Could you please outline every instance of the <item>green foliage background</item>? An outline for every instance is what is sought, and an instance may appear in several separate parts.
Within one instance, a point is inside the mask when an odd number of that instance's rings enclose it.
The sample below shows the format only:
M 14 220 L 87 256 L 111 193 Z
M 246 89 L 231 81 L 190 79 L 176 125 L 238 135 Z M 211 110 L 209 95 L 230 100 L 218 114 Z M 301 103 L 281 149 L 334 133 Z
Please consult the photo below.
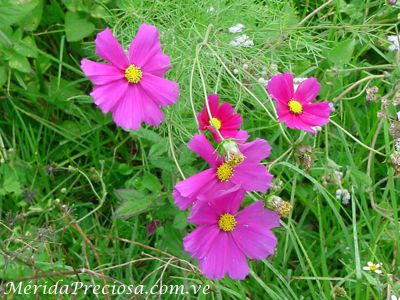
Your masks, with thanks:
M 288 1 L 268 0 L 238 1 L 30 0 L 0 0 L 0 283 L 36 278 L 39 282 L 72 281 L 153 285 L 161 278 L 164 284 L 212 284 L 211 295 L 185 295 L 184 299 L 385 299 L 392 294 L 400 295 L 399 213 L 400 183 L 390 159 L 395 144 L 388 127 L 396 121 L 396 108 L 391 101 L 399 98 L 399 52 L 388 50 L 387 35 L 398 35 L 400 5 L 392 6 L 381 0 Z M 192 269 L 195 264 L 183 250 L 182 239 L 192 228 L 186 221 L 187 213 L 179 211 L 173 204 L 171 193 L 174 184 L 181 179 L 180 169 L 186 177 L 204 169 L 205 164 L 186 148 L 186 143 L 197 130 L 194 113 L 202 108 L 205 93 L 218 92 L 224 101 L 229 101 L 244 118 L 243 128 L 254 137 L 266 138 L 273 147 L 272 155 L 266 162 L 277 180 L 269 195 L 278 195 L 292 203 L 294 210 L 276 232 L 279 242 L 276 254 L 272 259 L 250 262 L 252 272 L 245 281 L 224 280 L 211 282 Z M 165 109 L 166 121 L 158 128 L 144 126 L 140 131 L 126 132 L 115 126 L 109 115 L 103 115 L 93 104 L 89 95 L 91 84 L 79 69 L 80 58 L 87 57 L 96 60 L 93 41 L 97 31 L 109 26 L 124 46 L 128 46 L 143 21 L 158 26 L 164 50 L 172 59 L 173 68 L 167 77 L 179 82 L 181 91 L 178 103 Z M 264 68 L 268 78 L 274 72 L 272 64 L 277 64 L 279 72 L 291 71 L 298 77 L 316 76 L 323 86 L 319 98 L 333 101 L 335 108 L 330 122 L 316 137 L 281 127 L 273 119 L 273 104 L 258 79 Z M 228 46 L 234 36 L 226 29 L 237 23 L 246 24 L 244 32 L 254 41 L 255 47 L 241 48 Z M 339 186 L 349 190 L 352 198 L 349 205 L 344 205 L 334 197 Z M 368 261 L 383 262 L 383 275 L 361 270 Z M 377 101 L 366 102 L 366 88 L 378 86 Z M 335 170 L 345 175 L 339 185 L 332 181 Z M 154 234 L 148 234 L 147 227 L 153 220 L 158 226 Z M 312 153 L 301 153 L 301 146 L 312 146 Z M 77 276 L 81 267 L 91 271 Z M 310 170 L 304 165 L 312 160 Z M 178 297 L 163 295 L 165 299 Z

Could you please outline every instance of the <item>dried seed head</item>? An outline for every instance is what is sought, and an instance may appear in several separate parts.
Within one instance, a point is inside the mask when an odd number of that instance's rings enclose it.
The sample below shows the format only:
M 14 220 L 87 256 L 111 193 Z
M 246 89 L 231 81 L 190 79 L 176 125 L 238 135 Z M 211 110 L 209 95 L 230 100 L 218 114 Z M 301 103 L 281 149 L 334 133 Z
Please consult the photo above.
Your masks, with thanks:
M 400 137 L 400 121 L 391 121 L 389 131 L 391 135 L 394 139 L 399 139 Z
M 333 291 L 334 295 L 340 297 L 345 297 L 347 296 L 347 292 L 346 291 L 343 287 L 339 286 L 337 287 L 335 287 Z
M 279 214 L 280 216 L 284 218 L 288 217 L 292 210 L 292 206 L 290 202 L 284 200 L 278 196 L 273 195 L 273 196 L 270 197 L 268 201 L 268 207 Z
M 313 163 L 312 151 L 312 147 L 308 145 L 303 145 L 298 148 L 297 160 L 303 167 L 305 171 L 307 171 L 312 167 Z
M 377 86 L 373 86 L 373 87 L 367 89 L 366 92 L 366 100 L 370 102 L 372 102 L 376 101 L 378 97 L 377 94 L 379 90 Z
M 396 172 L 396 176 L 400 176 L 400 152 L 397 152 L 397 151 L 393 153 L 390 158 L 393 166 Z

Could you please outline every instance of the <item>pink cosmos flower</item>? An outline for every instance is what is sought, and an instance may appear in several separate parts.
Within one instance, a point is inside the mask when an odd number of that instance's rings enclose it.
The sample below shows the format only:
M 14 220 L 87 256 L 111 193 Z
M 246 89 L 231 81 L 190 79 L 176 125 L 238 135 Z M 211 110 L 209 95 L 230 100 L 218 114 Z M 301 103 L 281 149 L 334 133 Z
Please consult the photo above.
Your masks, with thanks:
M 266 192 L 271 186 L 272 176 L 267 170 L 265 166 L 261 164 L 261 160 L 269 156 L 271 148 L 267 141 L 260 138 L 248 143 L 244 143 L 248 137 L 242 139 L 240 144 L 229 140 L 228 148 L 226 156 L 219 156 L 211 144 L 203 134 L 196 134 L 188 144 L 188 148 L 197 154 L 210 164 L 210 168 L 203 171 L 176 184 L 173 194 L 176 205 L 183 210 L 187 208 L 198 200 L 207 199 L 214 196 L 218 192 L 230 189 L 238 186 L 247 191 L 251 191 Z M 246 134 L 248 133 L 240 131 L 240 135 Z M 235 136 L 240 139 L 240 136 Z
M 316 135 L 316 131 L 311 127 L 327 124 L 329 121 L 329 116 L 332 109 L 327 101 L 316 103 L 311 103 L 311 101 L 317 97 L 320 89 L 320 85 L 316 79 L 312 77 L 301 82 L 295 92 L 293 86 L 293 75 L 288 73 L 273 75 L 269 82 L 268 81 L 267 89 L 271 97 L 277 101 L 277 106 L 278 122 L 284 122 L 290 128 L 304 130 Z
M 222 103 L 219 107 L 218 103 L 219 101 L 219 96 L 215 94 L 209 94 L 208 97 L 208 101 L 212 118 L 210 120 L 206 105 L 203 109 L 197 116 L 199 123 L 199 130 L 207 130 L 211 131 L 214 138 L 219 143 L 220 138 L 216 130 L 217 129 L 224 138 L 233 138 L 238 134 L 238 129 L 242 123 L 242 119 L 240 115 L 235 113 L 233 108 L 230 103 L 226 102 Z
M 233 279 L 243 280 L 250 272 L 246 261 L 246 257 L 253 259 L 264 259 L 268 256 L 273 255 L 275 251 L 277 240 L 270 228 L 278 227 L 280 218 L 277 213 L 264 209 L 262 200 L 257 201 L 238 212 L 245 194 L 245 190 L 240 190 L 227 191 L 211 201 L 198 202 L 193 208 L 192 213 L 188 220 L 199 227 L 185 237 L 183 241 L 185 250 L 190 253 L 191 257 L 198 259 L 202 273 L 211 279 L 221 279 L 227 274 Z
M 179 87 L 177 83 L 163 78 L 166 72 L 171 68 L 170 59 L 161 49 L 157 27 L 142 23 L 136 36 L 129 47 L 127 56 L 122 47 L 112 34 L 110 29 L 108 28 L 98 34 L 95 41 L 97 55 L 109 63 L 96 62 L 86 59 L 81 60 L 81 68 L 86 76 L 92 81 L 95 86 L 91 94 L 96 105 L 105 113 L 111 112 L 114 122 L 126 130 L 135 130 L 140 128 L 143 121 L 151 125 L 159 125 L 164 118 L 163 112 L 160 110 L 160 106 L 167 106 L 175 103 L 179 95 Z

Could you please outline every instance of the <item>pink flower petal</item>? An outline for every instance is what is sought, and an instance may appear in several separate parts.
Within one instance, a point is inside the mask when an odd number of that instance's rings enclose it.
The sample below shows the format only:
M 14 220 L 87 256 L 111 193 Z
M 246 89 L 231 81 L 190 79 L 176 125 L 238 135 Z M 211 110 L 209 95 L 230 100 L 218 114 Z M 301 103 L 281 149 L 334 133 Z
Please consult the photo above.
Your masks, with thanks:
M 102 85 L 110 83 L 114 81 L 119 80 L 124 78 L 124 73 L 119 69 L 111 65 L 101 63 L 92 61 L 84 58 L 81 62 L 81 68 L 86 76 L 96 85 Z
M 253 162 L 259 162 L 270 155 L 271 147 L 266 140 L 257 138 L 254 141 L 247 143 L 239 145 L 240 150 L 246 158 L 247 160 L 251 160 Z
M 219 231 L 220 231 L 218 227 L 214 225 L 207 226 L 203 226 L 199 227 L 193 231 L 183 239 L 184 250 L 190 253 L 191 257 L 199 259 L 206 257 L 211 249 L 214 242 L 219 235 Z
M 311 126 L 303 121 L 301 115 L 300 116 L 292 114 L 289 114 L 282 117 L 282 116 L 278 118 L 279 123 L 280 122 L 284 122 L 289 128 L 293 129 L 297 129 L 307 131 L 313 134 L 316 134 L 316 131 L 311 128 Z
M 293 98 L 294 91 L 293 90 L 293 78 L 292 74 L 288 73 L 283 73 L 285 74 L 280 74 L 272 76 L 267 85 L 267 88 L 268 92 L 272 98 L 280 102 L 285 103 L 286 103 Z
M 129 83 L 124 79 L 119 79 L 121 80 L 114 81 L 106 85 L 94 86 L 93 90 L 90 94 L 93 98 L 95 104 L 99 106 L 103 113 L 107 113 L 111 111 L 114 106 L 122 99 L 126 97 L 125 96 L 129 86 Z
M 225 213 L 236 214 L 240 207 L 245 195 L 245 191 L 238 186 L 236 186 L 226 191 L 224 191 L 216 195 L 209 195 L 204 198 L 209 200 L 202 201 L 198 201 L 193 207 L 189 216 L 188 221 L 196 225 L 200 226 L 202 225 L 217 224 L 220 216 Z
M 130 85 L 125 95 L 112 109 L 112 114 L 114 122 L 119 126 L 127 130 L 136 130 L 140 128 L 143 117 L 144 107 L 143 100 L 136 87 L 131 85 Z
M 179 86 L 176 82 L 172 81 L 153 75 L 149 73 L 144 73 L 139 85 L 148 95 L 155 103 L 161 106 L 167 106 L 175 103 L 179 96 Z
M 105 30 L 97 34 L 95 41 L 96 47 L 96 54 L 100 57 L 109 62 L 119 69 L 124 70 L 130 65 L 122 47 L 113 35 L 110 29 L 106 28 Z
M 271 228 L 275 228 L 280 226 L 280 218 L 278 213 L 269 210 L 264 208 L 264 203 L 262 200 L 258 200 L 245 208 L 239 212 L 236 216 L 237 222 L 243 224 L 254 226 L 259 226 L 264 227 L 269 229 Z
M 216 186 L 217 182 L 214 169 L 207 169 L 188 178 L 176 184 L 173 196 L 175 200 L 175 204 L 182 210 L 187 208 L 194 203 L 197 199 L 198 194 L 205 193 Z
M 213 167 L 221 163 L 221 159 L 218 156 L 216 151 L 211 144 L 204 135 L 200 134 L 195 134 L 188 144 L 188 148 L 194 152 L 206 161 Z
M 265 193 L 272 185 L 272 180 L 273 176 L 267 171 L 266 167 L 258 163 L 250 163 L 245 160 L 243 163 L 235 167 L 234 175 L 230 181 L 235 184 L 239 184 L 247 191 L 256 191 Z
M 264 209 L 262 201 L 259 201 L 252 204 L 239 213 L 236 217 L 237 223 L 236 227 L 232 234 L 235 242 L 243 253 L 248 257 L 252 259 L 265 259 L 266 257 L 274 254 L 277 243 L 277 239 L 269 229 L 276 226 L 279 218 L 275 212 L 275 214 L 271 213 Z M 268 220 L 268 218 L 272 218 L 272 220 Z M 270 223 L 272 227 L 268 225 Z
M 146 93 L 141 93 L 141 95 L 143 103 L 143 121 L 153 126 L 158 126 L 164 119 L 164 115 L 157 104 L 149 97 L 148 97 Z
M 210 279 L 221 279 L 228 273 L 231 278 L 240 280 L 245 278 L 249 272 L 248 266 L 244 255 L 237 247 L 230 234 L 226 233 L 220 233 L 214 240 L 210 247 L 209 253 L 206 256 L 199 260 L 201 271 Z
M 144 23 L 140 26 L 137 34 L 132 42 L 129 47 L 129 61 L 137 66 L 141 67 L 144 72 L 152 74 L 156 76 L 163 77 L 167 71 L 171 68 L 170 62 L 170 58 L 165 54 L 163 52 L 161 48 L 158 31 L 155 26 L 149 25 Z
M 295 99 L 299 101 L 303 104 L 305 104 L 316 98 L 320 90 L 320 85 L 315 77 L 311 77 L 301 82 L 296 91 L 293 97 Z

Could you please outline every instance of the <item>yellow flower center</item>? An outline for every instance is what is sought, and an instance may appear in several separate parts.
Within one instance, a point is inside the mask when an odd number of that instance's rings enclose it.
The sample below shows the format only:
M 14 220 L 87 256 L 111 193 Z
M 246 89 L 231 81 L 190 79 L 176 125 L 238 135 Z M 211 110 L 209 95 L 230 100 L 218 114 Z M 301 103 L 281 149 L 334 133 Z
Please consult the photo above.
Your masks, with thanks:
M 295 100 L 290 100 L 288 103 L 289 110 L 294 114 L 301 114 L 303 111 L 303 107 L 301 103 L 299 101 Z
M 226 213 L 220 216 L 218 223 L 219 228 L 223 231 L 228 232 L 230 232 L 234 230 L 236 226 L 237 222 L 235 218 L 232 214 Z
M 218 168 L 216 174 L 218 178 L 221 182 L 226 181 L 228 181 L 233 175 L 233 168 L 227 162 L 223 162 Z
M 209 124 L 214 127 L 218 130 L 221 128 L 221 122 L 218 118 L 212 117 L 214 118 L 210 119 Z
M 129 83 L 137 83 L 141 80 L 143 75 L 141 69 L 135 65 L 131 64 L 128 68 L 125 69 L 125 77 Z
M 371 271 L 375 271 L 379 269 L 378 265 L 374 264 L 370 265 L 369 267 Z

